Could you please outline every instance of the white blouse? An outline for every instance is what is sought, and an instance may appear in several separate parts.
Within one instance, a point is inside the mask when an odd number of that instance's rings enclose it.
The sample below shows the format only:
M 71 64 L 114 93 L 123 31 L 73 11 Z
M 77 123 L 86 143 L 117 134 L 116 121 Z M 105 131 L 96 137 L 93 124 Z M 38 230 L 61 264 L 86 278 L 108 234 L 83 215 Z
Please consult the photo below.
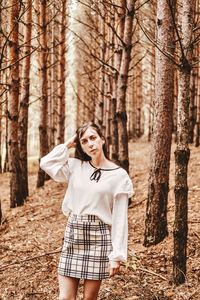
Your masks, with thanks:
M 40 166 L 46 173 L 56 181 L 61 182 L 68 182 L 68 186 L 62 205 L 62 210 L 65 215 L 67 215 L 71 212 L 78 215 L 92 214 L 97 216 L 105 223 L 111 225 L 111 236 L 113 249 L 109 256 L 109 261 L 127 261 L 128 223 L 128 198 L 133 195 L 133 189 L 132 182 L 126 171 L 122 168 L 118 167 L 111 169 L 101 169 L 101 176 L 99 181 L 89 179 L 91 176 L 97 169 L 92 166 L 90 162 L 82 161 L 76 158 L 69 158 L 67 145 L 65 143 L 57 146 L 48 154 L 41 159 Z

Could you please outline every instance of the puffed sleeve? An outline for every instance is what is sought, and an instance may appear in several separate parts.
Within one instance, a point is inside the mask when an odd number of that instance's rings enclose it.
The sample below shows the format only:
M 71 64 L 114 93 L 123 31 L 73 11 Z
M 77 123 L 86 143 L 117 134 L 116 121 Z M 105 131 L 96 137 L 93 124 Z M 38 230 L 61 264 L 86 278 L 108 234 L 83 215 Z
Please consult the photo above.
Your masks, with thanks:
M 68 149 L 65 142 L 65 144 L 60 144 L 55 147 L 52 151 L 45 156 L 41 158 L 40 165 L 41 169 L 42 169 L 53 179 L 58 182 L 68 182 L 70 174 L 69 158 Z
M 134 194 L 132 181 L 125 170 L 118 179 L 118 183 L 115 188 L 113 201 L 112 220 L 111 236 L 112 244 L 113 249 L 109 256 L 109 261 L 119 261 L 123 262 L 127 260 L 128 237 L 128 199 Z
M 115 199 L 118 194 L 124 194 L 128 195 L 128 198 L 131 198 L 134 194 L 133 186 L 132 181 L 129 176 L 127 172 L 124 169 L 123 171 L 123 175 L 122 173 L 119 179 L 118 178 L 118 183 L 115 188 L 114 195 L 114 197 Z
M 112 216 L 111 238 L 112 242 L 112 247 L 113 247 L 112 251 L 109 255 L 109 260 L 112 261 L 119 261 L 123 262 L 127 260 L 127 254 L 128 232 L 128 194 L 119 194 L 115 197 L 114 202 Z

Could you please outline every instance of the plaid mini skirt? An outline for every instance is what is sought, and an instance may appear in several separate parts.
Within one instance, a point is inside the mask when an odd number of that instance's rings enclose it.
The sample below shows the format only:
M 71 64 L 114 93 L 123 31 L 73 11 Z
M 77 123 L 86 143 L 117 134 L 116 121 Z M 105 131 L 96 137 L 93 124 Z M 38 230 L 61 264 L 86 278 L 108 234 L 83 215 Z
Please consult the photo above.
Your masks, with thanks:
M 109 277 L 108 265 L 109 261 L 108 256 L 112 249 L 110 226 L 101 221 L 97 216 L 91 215 L 82 215 L 80 216 L 72 214 L 69 217 L 68 222 L 65 233 L 64 239 L 64 243 L 62 249 L 59 263 L 58 268 L 58 272 L 60 275 L 83 279 L 99 280 L 104 279 Z

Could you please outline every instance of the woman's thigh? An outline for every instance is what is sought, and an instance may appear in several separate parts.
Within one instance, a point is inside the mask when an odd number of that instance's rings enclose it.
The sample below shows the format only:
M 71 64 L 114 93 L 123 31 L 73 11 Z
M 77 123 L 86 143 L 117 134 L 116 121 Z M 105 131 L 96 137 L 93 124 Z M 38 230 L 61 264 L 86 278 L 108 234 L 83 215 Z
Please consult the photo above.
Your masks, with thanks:
M 65 300 L 63 299 L 69 300 L 75 300 L 76 298 L 79 283 L 79 279 L 70 277 L 62 276 L 63 275 L 58 275 L 59 289 L 60 293 L 59 294 L 59 300 Z
M 100 290 L 101 280 L 93 280 L 85 279 L 84 282 L 84 296 L 83 300 L 96 300 L 98 296 L 99 288 Z

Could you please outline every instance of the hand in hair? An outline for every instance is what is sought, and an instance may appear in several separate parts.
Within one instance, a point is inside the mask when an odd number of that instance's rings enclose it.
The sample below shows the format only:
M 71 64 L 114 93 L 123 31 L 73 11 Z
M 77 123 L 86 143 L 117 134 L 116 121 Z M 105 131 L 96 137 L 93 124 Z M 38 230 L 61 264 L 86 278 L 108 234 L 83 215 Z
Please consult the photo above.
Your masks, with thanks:
M 69 149 L 74 147 L 75 149 L 76 145 L 77 134 L 76 134 L 72 136 L 66 143 L 67 148 Z

